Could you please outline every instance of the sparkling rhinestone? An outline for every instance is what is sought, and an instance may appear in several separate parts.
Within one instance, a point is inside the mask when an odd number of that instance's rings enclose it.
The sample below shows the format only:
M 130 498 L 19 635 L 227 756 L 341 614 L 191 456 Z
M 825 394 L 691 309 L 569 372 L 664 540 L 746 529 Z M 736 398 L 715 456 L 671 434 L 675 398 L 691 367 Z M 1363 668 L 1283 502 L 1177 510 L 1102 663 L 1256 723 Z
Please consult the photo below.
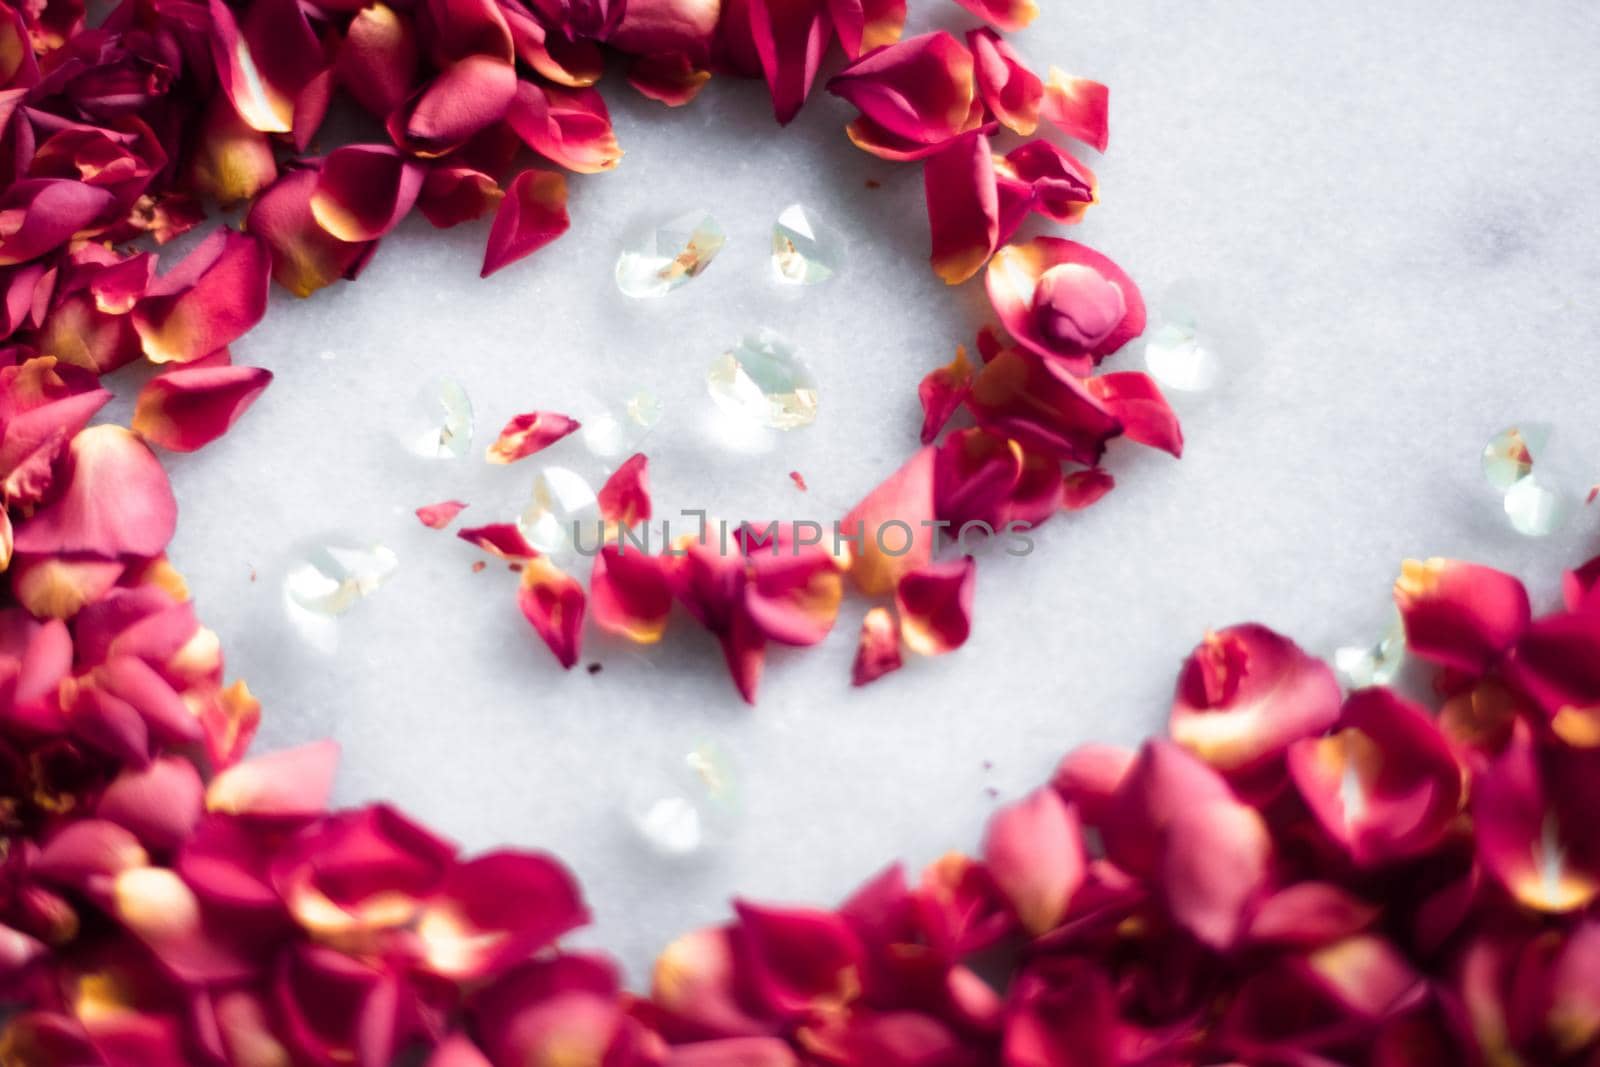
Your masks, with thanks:
M 818 396 L 814 380 L 792 345 L 770 330 L 762 330 L 757 334 L 744 336 L 738 345 L 713 363 L 707 374 L 707 387 L 712 398 L 722 409 L 774 429 L 791 430 L 810 425 L 816 419 Z
M 591 551 L 599 541 L 597 494 L 587 480 L 574 471 L 559 467 L 547 467 L 540 471 L 535 481 L 530 502 L 518 520 L 522 532 L 532 546 L 545 554 L 558 557 L 569 555 L 581 547 Z
M 666 856 L 686 857 L 728 835 L 738 815 L 738 803 L 731 766 L 721 751 L 708 743 L 687 754 L 682 760 L 634 785 L 628 804 L 628 817 L 638 832 L 653 849 Z
M 310 547 L 290 564 L 284 580 L 285 594 L 293 605 L 314 615 L 329 616 L 342 614 L 390 580 L 398 566 L 398 559 L 393 551 L 379 543 L 331 542 Z
M 1145 361 L 1150 374 L 1164 387 L 1185 392 L 1199 392 L 1213 388 L 1217 383 L 1221 368 L 1214 341 L 1191 323 L 1173 322 L 1162 326 L 1149 335 L 1145 343 Z
M 1397 616 L 1378 643 L 1365 647 L 1346 647 L 1338 649 L 1334 655 L 1334 667 L 1341 683 L 1348 689 L 1390 684 L 1398 674 L 1404 663 L 1405 655 L 1405 642 L 1403 626 Z
M 586 448 L 597 457 L 610 458 L 622 455 L 630 446 L 629 428 L 615 415 L 607 412 L 585 414 L 580 420 L 582 424 L 581 434 Z
M 1503 502 L 1505 513 L 1512 526 L 1518 533 L 1531 537 L 1547 536 L 1559 530 L 1571 516 L 1573 509 L 1571 494 L 1547 486 L 1534 474 L 1520 479 L 1505 492 Z
M 691 280 L 706 269 L 726 242 L 723 232 L 710 212 L 694 211 L 674 218 L 654 228 L 624 249 L 617 262 L 615 276 L 618 287 L 627 296 L 640 299 L 661 297 Z
M 779 280 L 796 285 L 811 285 L 828 281 L 843 269 L 846 255 L 844 239 L 840 233 L 820 220 L 814 212 L 798 203 L 783 210 L 774 226 L 772 261 L 774 270 Z
M 1482 467 L 1485 478 L 1492 487 L 1503 492 L 1508 491 L 1519 482 L 1533 473 L 1536 459 L 1543 454 L 1550 436 L 1550 428 L 1547 424 L 1531 423 L 1511 427 L 1495 435 L 1486 445 L 1482 454 Z
M 660 420 L 662 413 L 661 403 L 656 395 L 648 390 L 641 389 L 635 392 L 627 402 L 626 409 L 629 419 L 638 426 L 647 430 L 653 428 Z
M 418 390 L 406 411 L 405 420 L 400 429 L 402 443 L 414 454 L 428 458 L 461 458 L 470 449 L 474 423 L 472 405 L 463 387 L 453 379 L 441 378 L 429 381 Z

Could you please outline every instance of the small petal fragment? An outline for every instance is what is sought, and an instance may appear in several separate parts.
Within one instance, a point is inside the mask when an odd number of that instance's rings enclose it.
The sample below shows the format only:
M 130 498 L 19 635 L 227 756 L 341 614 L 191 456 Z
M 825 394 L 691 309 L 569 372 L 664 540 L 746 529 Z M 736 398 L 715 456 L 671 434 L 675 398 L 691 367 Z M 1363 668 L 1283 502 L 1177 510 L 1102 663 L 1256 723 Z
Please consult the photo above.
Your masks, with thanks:
M 509 421 L 486 451 L 486 460 L 491 463 L 508 464 L 537 453 L 579 429 L 580 423 L 566 415 L 537 411 L 515 416 Z
M 970 556 L 957 560 L 930 564 L 908 572 L 900 580 L 896 589 L 896 604 L 901 620 L 901 636 L 908 648 L 919 654 L 929 656 L 945 654 L 961 647 L 970 635 L 972 604 L 975 586 L 976 564 Z
M 879 606 L 869 610 L 862 623 L 856 656 L 852 670 L 852 684 L 858 687 L 866 685 L 903 666 L 903 660 L 900 648 L 900 635 L 893 616 L 887 608 Z
M 450 500 L 417 508 L 415 513 L 424 526 L 436 530 L 444 530 L 468 505 L 460 501 Z

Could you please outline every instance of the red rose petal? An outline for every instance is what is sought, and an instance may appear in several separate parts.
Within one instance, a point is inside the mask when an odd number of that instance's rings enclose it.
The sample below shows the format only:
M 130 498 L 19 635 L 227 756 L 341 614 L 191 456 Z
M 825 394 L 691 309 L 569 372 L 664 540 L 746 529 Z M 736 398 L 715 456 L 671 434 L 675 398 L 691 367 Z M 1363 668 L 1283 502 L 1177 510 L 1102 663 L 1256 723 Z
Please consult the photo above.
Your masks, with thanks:
M 530 148 L 555 164 L 577 173 L 592 174 L 614 169 L 624 155 L 617 142 L 603 97 L 593 89 L 561 89 L 522 81 L 518 84 L 515 98 L 507 114 L 507 123 Z
M 586 599 L 582 585 L 541 556 L 528 561 L 523 568 L 517 603 L 524 616 L 567 670 L 575 665 L 580 654 L 582 626 Z
M 1487 567 L 1436 558 L 1425 561 L 1406 560 L 1393 589 L 1404 625 L 1408 650 L 1419 657 L 1441 665 L 1468 672 L 1480 671 L 1512 648 L 1527 625 L 1531 612 L 1528 596 L 1519 580 Z
M 935 449 L 926 446 L 862 500 L 841 522 L 840 539 L 852 538 L 851 576 L 861 591 L 871 596 L 886 595 L 894 590 L 903 575 L 931 560 L 933 543 Z
M 325 232 L 348 244 L 376 240 L 391 231 L 409 213 L 422 188 L 424 169 L 388 145 L 348 145 L 335 150 L 324 159 L 317 176 L 317 185 L 309 200 L 312 216 Z
M 457 537 L 486 552 L 504 559 L 516 561 L 531 560 L 539 555 L 538 551 L 528 543 L 518 526 L 513 523 L 496 523 L 483 526 L 458 530 Z
M 969 395 L 973 378 L 973 367 L 964 346 L 957 346 L 955 357 L 949 364 L 930 372 L 919 382 L 918 393 L 924 416 L 920 439 L 924 445 L 931 444 Z
M 491 463 L 508 464 L 539 452 L 579 429 L 580 423 L 565 415 L 547 412 L 532 412 L 512 417 L 486 451 L 486 460 Z
M 1052 789 L 1040 789 L 1021 802 L 1001 810 L 990 820 L 983 851 L 984 861 L 1027 933 L 1036 937 L 1056 927 L 1066 915 L 1071 898 L 1083 882 L 1087 862 L 1077 815 Z
M 866 53 L 897 42 L 902 35 L 907 15 L 907 0 L 829 0 L 829 13 L 836 33 L 847 58 L 854 60 Z
M 148 440 L 170 450 L 184 452 L 194 451 L 222 436 L 244 413 L 272 380 L 272 372 L 260 368 L 227 366 L 196 366 L 192 364 L 169 370 L 149 380 L 139 394 L 131 427 Z
M 108 558 L 126 555 L 152 557 L 160 554 L 171 539 L 176 524 L 176 504 L 164 471 L 148 447 L 130 431 L 113 425 L 95 425 L 75 435 L 68 449 L 62 494 L 17 528 L 14 545 L 19 553 L 89 553 Z
M 1094 147 L 1097 151 L 1105 152 L 1109 141 L 1108 116 L 1109 91 L 1103 84 L 1084 78 L 1070 76 L 1055 68 L 1051 68 L 1045 88 L 1041 112 L 1044 118 L 1068 136 Z
M 956 560 L 929 564 L 908 572 L 900 579 L 896 589 L 896 605 L 900 618 L 901 636 L 907 647 L 921 655 L 942 655 L 961 647 L 970 635 L 972 602 L 975 586 L 976 564 L 970 556 Z
M 903 661 L 900 649 L 900 635 L 893 616 L 887 608 L 879 606 L 869 610 L 863 620 L 855 659 L 852 670 L 852 684 L 857 687 L 866 685 L 902 667 Z
M 566 207 L 567 189 L 565 178 L 557 172 L 529 169 L 521 172 L 513 179 L 497 211 L 492 225 L 481 273 L 485 277 L 547 245 L 566 232 L 571 227 Z
M 341 278 L 354 278 L 365 264 L 376 246 L 370 242 L 352 243 L 340 240 L 322 229 L 312 214 L 311 201 L 318 184 L 317 173 L 311 169 L 286 174 L 255 201 L 246 219 L 245 228 L 263 240 L 271 254 L 272 278 L 295 295 L 305 297 Z
M 976 84 L 984 103 L 1002 124 L 1021 136 L 1031 136 L 1038 127 L 1044 92 L 1043 82 L 1027 68 L 1020 56 L 999 35 L 988 29 L 969 31 L 966 36 L 967 44 L 973 55 Z
M 643 453 L 636 453 L 620 465 L 608 478 L 597 495 L 598 506 L 602 520 L 629 529 L 651 518 L 652 510 L 647 477 L 648 459 Z
M 131 314 L 146 355 L 153 362 L 191 362 L 227 346 L 256 325 L 265 314 L 271 262 L 266 245 L 255 236 L 221 228 L 196 247 L 177 267 L 153 281 Z
M 653 644 L 659 640 L 666 627 L 673 600 L 672 586 L 662 558 L 631 547 L 606 544 L 595 557 L 589 588 L 589 607 L 592 618 L 601 629 L 641 644 Z
M 417 508 L 415 513 L 424 526 L 436 530 L 444 530 L 468 505 L 455 499 Z
M 988 261 L 998 244 L 1000 226 L 998 193 L 989 137 L 980 131 L 964 135 L 924 160 L 925 187 L 932 241 L 932 262 L 936 273 L 949 285 L 958 285 L 974 276 Z
M 339 747 L 330 740 L 251 758 L 226 770 L 211 781 L 206 793 L 206 806 L 209 811 L 229 814 L 292 819 L 319 814 L 326 809 L 339 757 Z

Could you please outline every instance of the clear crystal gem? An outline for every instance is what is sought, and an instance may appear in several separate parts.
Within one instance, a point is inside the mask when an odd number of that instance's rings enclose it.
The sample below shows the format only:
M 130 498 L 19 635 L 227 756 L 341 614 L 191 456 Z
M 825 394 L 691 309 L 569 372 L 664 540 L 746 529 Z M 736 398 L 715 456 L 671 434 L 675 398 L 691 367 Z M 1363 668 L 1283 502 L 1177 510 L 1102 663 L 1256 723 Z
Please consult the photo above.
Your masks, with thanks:
M 702 273 L 725 244 L 725 235 L 712 215 L 705 211 L 694 211 L 674 218 L 650 230 L 623 250 L 616 264 L 615 276 L 618 287 L 626 296 L 639 299 L 662 297 Z
M 1503 500 L 1504 511 L 1513 528 L 1519 533 L 1531 537 L 1543 537 L 1557 532 L 1571 516 L 1573 509 L 1571 494 L 1547 486 L 1536 476 L 1530 475 L 1520 479 L 1505 492 Z
M 390 580 L 398 566 L 398 559 L 393 551 L 378 543 L 341 542 L 320 544 L 306 550 L 290 564 L 284 580 L 285 593 L 291 603 L 298 608 L 315 615 L 330 616 L 342 614 Z
M 707 374 L 707 387 L 712 398 L 722 409 L 774 429 L 791 430 L 810 425 L 816 419 L 818 400 L 816 384 L 794 346 L 769 329 L 747 336 L 713 363 Z
M 1370 686 L 1391 684 L 1402 668 L 1405 658 L 1405 640 L 1403 626 L 1397 617 L 1376 644 L 1364 647 L 1355 646 L 1340 648 L 1334 653 L 1334 667 L 1340 681 L 1347 689 L 1357 689 Z
M 635 392 L 627 402 L 626 409 L 629 419 L 638 426 L 646 430 L 654 428 L 661 418 L 662 410 L 659 398 L 648 390 L 642 389 Z
M 1149 335 L 1145 343 L 1145 361 L 1150 374 L 1162 386 L 1184 392 L 1200 392 L 1214 387 L 1220 375 L 1221 367 L 1214 340 L 1204 334 L 1193 323 L 1173 322 L 1162 326 Z
M 731 766 L 718 748 L 708 744 L 700 746 L 678 761 L 633 786 L 628 805 L 628 817 L 637 831 L 654 850 L 666 856 L 683 857 L 694 853 L 728 835 L 738 814 L 738 799 Z
M 1505 492 L 1533 473 L 1536 458 L 1544 453 L 1550 434 L 1550 428 L 1547 424 L 1533 423 L 1511 427 L 1495 435 L 1486 445 L 1482 454 L 1482 467 L 1485 478 L 1493 488 Z
M 817 284 L 828 281 L 843 269 L 846 256 L 844 239 L 840 233 L 820 220 L 814 212 L 800 204 L 794 204 L 783 210 L 774 226 L 772 260 L 774 270 L 779 280 L 796 285 Z
M 627 426 L 615 415 L 609 412 L 599 412 L 586 415 L 581 419 L 582 425 L 581 433 L 586 448 L 597 457 L 612 458 L 620 455 L 630 447 L 630 434 Z
M 586 550 L 594 548 L 599 539 L 597 494 L 588 481 L 579 474 L 566 468 L 546 467 L 536 476 L 530 502 L 517 521 L 521 531 L 530 544 L 544 554 L 557 557 L 569 555 L 581 544 Z M 579 538 L 574 544 L 574 533 Z
M 454 379 L 438 378 L 425 383 L 416 393 L 406 411 L 400 434 L 402 442 L 409 452 L 427 458 L 461 458 L 470 449 L 474 423 L 472 405 L 464 388 Z

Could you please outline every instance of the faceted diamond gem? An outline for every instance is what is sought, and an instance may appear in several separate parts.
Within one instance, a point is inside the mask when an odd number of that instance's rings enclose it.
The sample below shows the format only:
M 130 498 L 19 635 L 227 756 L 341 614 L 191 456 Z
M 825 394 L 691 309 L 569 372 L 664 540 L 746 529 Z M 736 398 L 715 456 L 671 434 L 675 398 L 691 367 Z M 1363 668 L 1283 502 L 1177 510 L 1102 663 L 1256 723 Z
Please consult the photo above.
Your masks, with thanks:
M 284 580 L 285 594 L 295 606 L 314 615 L 329 616 L 342 614 L 390 580 L 398 566 L 398 559 L 393 551 L 378 543 L 364 544 L 352 541 L 320 544 L 306 550 L 290 564 Z
M 1405 661 L 1405 640 L 1403 626 L 1397 617 L 1376 644 L 1364 647 L 1346 647 L 1335 650 L 1334 667 L 1340 681 L 1347 689 L 1356 689 L 1377 685 L 1388 685 L 1397 677 Z
M 588 549 L 599 542 L 598 496 L 590 483 L 579 474 L 567 468 L 546 467 L 536 476 L 530 502 L 517 521 L 521 531 L 530 544 L 544 554 L 559 557 L 576 550 L 578 543 Z
M 615 415 L 608 412 L 586 414 L 582 419 L 582 438 L 587 449 L 597 457 L 610 458 L 622 455 L 630 446 L 629 428 Z
M 626 814 L 638 833 L 656 852 L 669 857 L 686 857 L 729 835 L 739 810 L 732 768 L 724 754 L 714 746 L 706 743 L 664 768 L 636 779 L 630 791 Z
M 712 215 L 705 211 L 694 211 L 674 218 L 649 231 L 624 249 L 616 263 L 615 276 L 618 287 L 625 295 L 638 299 L 659 298 L 687 283 L 707 268 L 725 243 L 725 235 Z
M 416 393 L 406 411 L 400 434 L 403 445 L 412 453 L 427 458 L 461 458 L 470 449 L 474 423 L 472 405 L 464 388 L 454 379 L 438 378 L 425 383 Z
M 818 402 L 816 383 L 793 345 L 772 331 L 763 329 L 759 333 L 743 337 L 737 345 L 714 362 L 707 373 L 707 387 L 712 398 L 719 407 L 742 418 L 774 429 L 790 430 L 809 426 L 816 418 Z
M 1214 387 L 1220 375 L 1221 367 L 1214 341 L 1192 324 L 1173 322 L 1162 326 L 1149 335 L 1145 343 L 1145 360 L 1149 373 L 1163 387 L 1185 392 L 1200 392 Z
M 626 409 L 628 417 L 635 425 L 647 430 L 654 428 L 661 418 L 662 410 L 659 398 L 649 390 L 639 389 L 627 400 Z
M 828 281 L 842 270 L 846 261 L 845 241 L 839 232 L 820 220 L 815 212 L 799 204 L 793 204 L 781 213 L 773 229 L 772 263 L 775 274 L 783 282 L 798 285 L 813 285 Z
M 1514 530 L 1527 537 L 1543 537 L 1554 533 L 1564 526 L 1574 510 L 1571 494 L 1547 486 L 1534 474 L 1520 479 L 1505 492 L 1503 500 L 1504 511 Z
M 1540 423 L 1526 423 L 1508 428 L 1497 434 L 1486 444 L 1482 454 L 1482 465 L 1484 476 L 1491 486 L 1503 492 L 1508 491 L 1519 482 L 1533 474 L 1536 458 L 1544 453 L 1550 434 L 1550 426 Z

